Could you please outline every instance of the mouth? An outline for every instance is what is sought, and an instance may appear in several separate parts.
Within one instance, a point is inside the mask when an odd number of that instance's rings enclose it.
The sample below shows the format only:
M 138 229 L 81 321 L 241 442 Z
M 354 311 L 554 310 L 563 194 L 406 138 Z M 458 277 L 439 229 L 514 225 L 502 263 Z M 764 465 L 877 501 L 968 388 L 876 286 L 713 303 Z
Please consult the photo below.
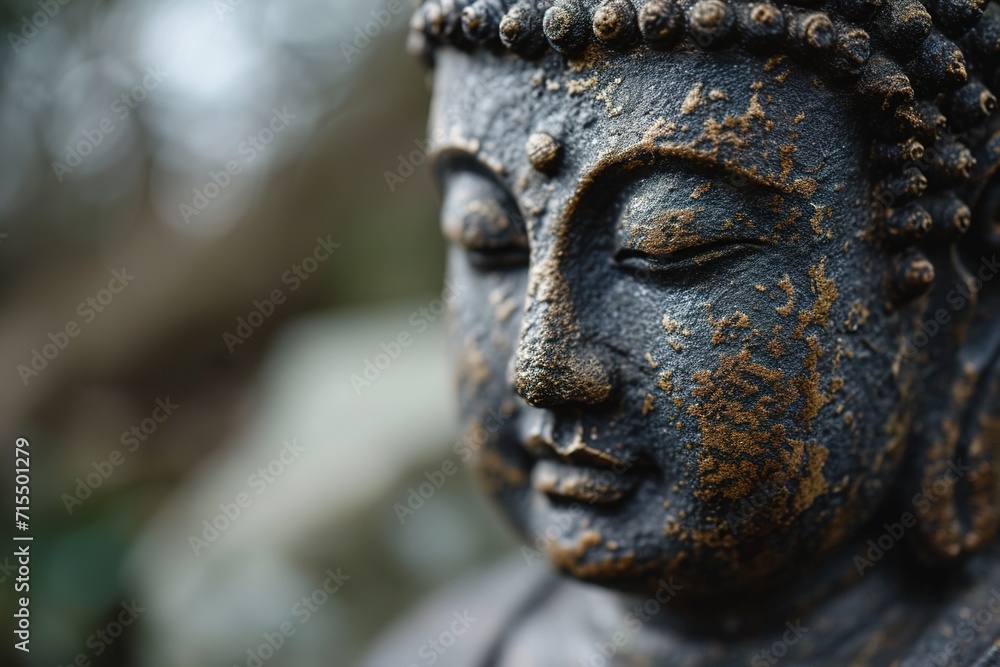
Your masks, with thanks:
M 612 470 L 578 466 L 558 460 L 544 459 L 538 461 L 532 470 L 531 481 L 534 489 L 550 497 L 592 504 L 612 504 L 620 501 L 635 488 L 639 481 L 639 475 L 629 472 L 617 473 Z
M 524 441 L 524 448 L 535 461 L 531 474 L 531 482 L 534 489 L 552 499 L 570 500 L 583 503 L 608 505 L 619 502 L 635 489 L 641 479 L 634 462 L 610 454 L 584 442 L 582 425 L 578 425 L 573 436 L 562 445 L 551 437 L 551 429 L 545 429 L 547 433 L 535 432 Z

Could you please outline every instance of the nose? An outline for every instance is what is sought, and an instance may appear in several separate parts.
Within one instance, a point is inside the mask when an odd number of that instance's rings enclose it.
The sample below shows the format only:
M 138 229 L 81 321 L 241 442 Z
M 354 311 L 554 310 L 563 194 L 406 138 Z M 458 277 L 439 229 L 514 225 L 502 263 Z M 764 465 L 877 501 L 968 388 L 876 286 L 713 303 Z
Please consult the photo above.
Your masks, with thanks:
M 594 406 L 607 402 L 612 392 L 612 379 L 608 366 L 599 356 L 597 346 L 587 343 L 582 336 L 580 323 L 564 279 L 556 266 L 549 262 L 533 265 L 530 271 L 525 309 L 515 360 L 514 379 L 516 392 L 530 405 L 542 408 L 570 406 Z

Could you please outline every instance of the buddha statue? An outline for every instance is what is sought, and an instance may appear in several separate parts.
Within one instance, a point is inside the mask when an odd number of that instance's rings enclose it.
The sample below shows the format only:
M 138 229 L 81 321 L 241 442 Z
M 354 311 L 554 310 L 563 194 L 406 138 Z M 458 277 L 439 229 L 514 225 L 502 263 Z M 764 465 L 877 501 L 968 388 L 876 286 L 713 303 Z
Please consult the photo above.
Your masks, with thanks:
M 799 4 L 730 0 L 474 0 L 425 0 L 413 18 L 409 47 L 433 67 L 432 155 L 441 190 L 450 280 L 464 288 L 450 307 L 463 427 L 477 435 L 468 462 L 525 542 L 519 556 L 429 601 L 374 653 L 371 665 L 491 667 L 790 665 L 945 667 L 1000 665 L 1000 565 L 996 540 L 1000 513 L 1000 176 L 1000 126 L 993 92 L 1000 86 L 1000 5 L 980 0 L 799 0 Z M 417 653 L 464 609 L 481 621 L 446 649 Z

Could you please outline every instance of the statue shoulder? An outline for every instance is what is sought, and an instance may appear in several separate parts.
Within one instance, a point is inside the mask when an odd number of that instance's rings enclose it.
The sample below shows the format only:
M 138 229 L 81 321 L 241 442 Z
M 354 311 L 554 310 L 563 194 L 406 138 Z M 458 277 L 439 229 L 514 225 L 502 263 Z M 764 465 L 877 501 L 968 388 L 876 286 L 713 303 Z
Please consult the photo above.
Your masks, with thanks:
M 1000 667 L 1000 550 L 996 545 L 966 564 L 959 576 L 969 583 L 949 603 L 943 611 L 925 630 L 917 642 L 910 657 L 914 664 L 922 664 L 921 660 L 929 660 L 936 665 L 969 665 L 975 667 Z M 912 664 L 904 660 L 903 665 Z
M 485 570 L 473 572 L 434 594 L 410 611 L 376 642 L 374 649 L 362 663 L 362 667 L 422 667 L 433 664 L 439 667 L 477 667 L 486 663 L 514 619 L 536 600 L 549 594 L 558 583 L 558 578 L 546 565 L 536 563 L 530 567 L 520 555 L 516 554 Z

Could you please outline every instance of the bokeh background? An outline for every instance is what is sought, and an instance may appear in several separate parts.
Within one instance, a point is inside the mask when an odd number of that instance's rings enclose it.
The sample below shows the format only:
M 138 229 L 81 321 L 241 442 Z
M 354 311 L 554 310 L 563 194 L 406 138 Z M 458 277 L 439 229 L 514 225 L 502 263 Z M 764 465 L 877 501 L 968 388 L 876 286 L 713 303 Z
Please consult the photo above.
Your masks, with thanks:
M 0 4 L 0 433 L 3 445 L 2 511 L 13 511 L 13 441 L 27 436 L 32 449 L 32 651 L 23 655 L 4 631 L 0 664 L 49 665 L 73 664 L 202 667 L 245 665 L 264 635 L 291 621 L 297 631 L 264 665 L 346 667 L 355 664 L 381 630 L 429 591 L 511 550 L 513 540 L 464 472 L 448 477 L 417 512 L 400 517 L 397 505 L 450 460 L 459 434 L 440 303 L 444 248 L 436 223 L 437 192 L 421 153 L 429 95 L 427 73 L 403 48 L 411 6 L 383 0 L 6 0 Z M 323 586 L 328 571 L 348 576 L 339 590 L 306 616 L 296 604 Z M 9 540 L 0 553 L 0 596 L 8 624 L 14 599 Z M 125 603 L 144 610 L 110 645 L 93 637 L 117 618 Z M 242 494 L 252 501 L 214 539 L 205 528 Z M 403 332 L 414 340 L 388 363 L 377 356 Z M 376 360 L 383 366 L 365 386 L 351 380 Z M 277 289 L 284 301 L 259 307 Z M 287 441 L 298 454 L 279 460 Z M 166 418 L 156 402 L 175 406 Z

